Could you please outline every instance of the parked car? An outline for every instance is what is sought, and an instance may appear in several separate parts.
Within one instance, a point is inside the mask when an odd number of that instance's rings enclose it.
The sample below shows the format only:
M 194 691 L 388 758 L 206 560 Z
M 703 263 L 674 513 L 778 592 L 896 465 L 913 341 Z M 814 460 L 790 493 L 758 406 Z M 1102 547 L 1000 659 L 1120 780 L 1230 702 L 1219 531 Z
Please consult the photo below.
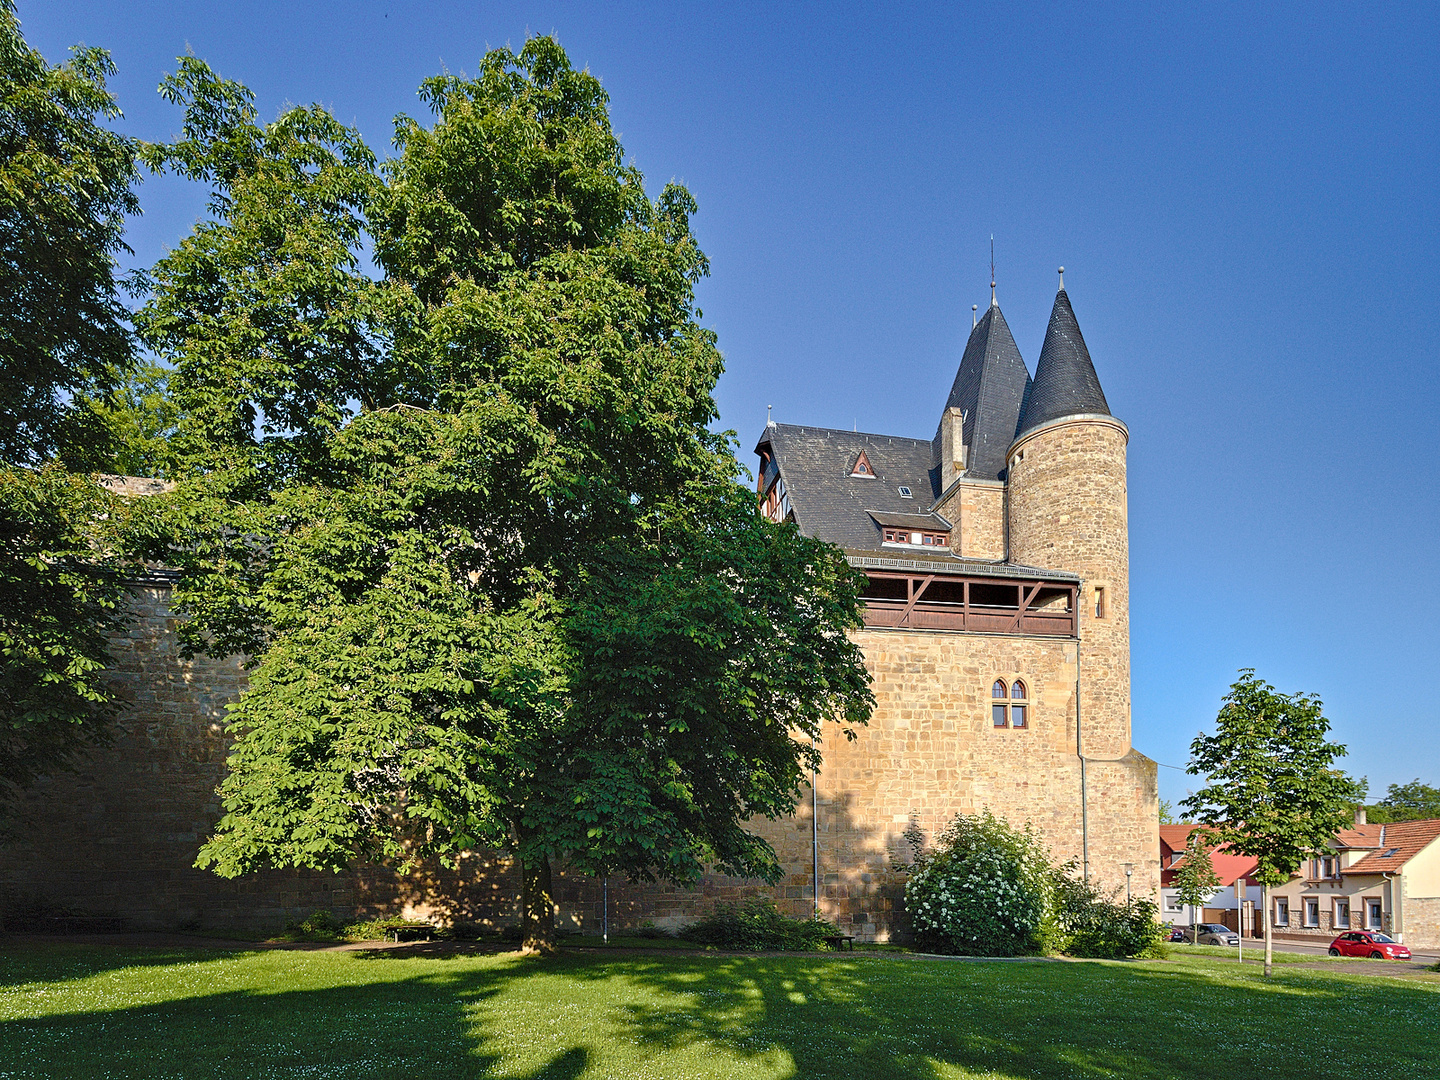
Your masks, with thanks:
M 1168 941 L 1173 942 L 1185 942 L 1189 940 L 1188 936 L 1188 932 L 1185 928 L 1177 927 L 1172 927 L 1169 932 Z
M 1239 946 L 1240 942 L 1238 933 L 1221 924 L 1208 924 L 1202 923 L 1195 926 L 1196 939 L 1197 944 Z
M 1356 956 L 1374 959 L 1411 959 L 1412 955 L 1409 949 L 1383 933 L 1376 931 L 1353 931 L 1338 935 L 1331 943 L 1328 951 L 1330 956 Z

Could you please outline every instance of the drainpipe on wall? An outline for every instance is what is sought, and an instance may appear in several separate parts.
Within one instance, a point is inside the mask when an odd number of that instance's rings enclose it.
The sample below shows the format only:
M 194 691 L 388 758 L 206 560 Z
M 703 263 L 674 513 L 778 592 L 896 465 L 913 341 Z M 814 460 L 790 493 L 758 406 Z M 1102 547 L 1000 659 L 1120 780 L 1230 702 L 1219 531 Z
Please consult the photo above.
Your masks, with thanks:
M 818 852 L 818 803 L 817 772 L 812 766 L 812 898 L 814 915 L 818 920 L 820 916 L 819 893 Z M 815 746 L 815 741 L 812 736 L 812 752 Z
M 1076 650 L 1076 679 L 1075 688 L 1077 743 L 1077 753 L 1080 763 L 1080 789 L 1082 820 L 1082 878 L 1088 883 L 1090 871 L 1088 855 L 1088 809 L 1086 787 L 1086 761 L 1083 750 L 1081 719 L 1081 644 L 1079 640 L 1080 611 L 1079 597 L 1083 594 L 1077 591 L 1076 629 L 1077 633 Z

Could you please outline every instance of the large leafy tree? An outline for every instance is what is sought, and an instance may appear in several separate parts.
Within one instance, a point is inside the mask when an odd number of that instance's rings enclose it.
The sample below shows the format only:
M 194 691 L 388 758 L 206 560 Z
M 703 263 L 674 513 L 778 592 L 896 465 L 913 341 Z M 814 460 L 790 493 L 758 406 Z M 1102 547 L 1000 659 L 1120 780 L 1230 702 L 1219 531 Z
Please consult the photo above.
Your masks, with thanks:
M 1224 698 L 1213 735 L 1200 735 L 1193 741 L 1188 773 L 1206 776 L 1206 785 L 1182 802 L 1221 844 L 1258 861 L 1256 875 L 1264 888 L 1265 974 L 1272 969 L 1272 918 L 1269 909 L 1269 889 L 1288 880 L 1304 859 L 1321 852 L 1340 829 L 1351 823 L 1351 807 L 1360 794 L 1358 785 L 1333 766 L 1346 753 L 1345 746 L 1328 741 L 1329 724 L 1318 696 L 1301 693 L 1286 696 L 1245 668 Z
M 11 0 L 0 0 L 0 810 L 39 774 L 69 765 L 78 751 L 102 737 L 116 700 L 104 677 L 109 637 L 122 623 L 123 587 L 114 558 L 113 529 L 123 508 L 84 471 L 110 464 L 113 445 L 111 428 L 93 407 L 123 381 L 133 366 L 132 342 L 114 271 L 126 214 L 135 211 L 136 145 L 102 125 L 119 114 L 105 84 L 113 66 L 103 50 L 77 47 L 68 62 L 54 67 L 24 42 Z
M 1385 797 L 1368 807 L 1369 820 L 1381 823 L 1440 818 L 1440 788 L 1423 783 L 1417 778 L 1409 783 L 1389 785 Z
M 432 78 L 420 90 L 436 122 L 397 121 L 397 157 L 378 169 L 357 135 L 317 109 L 291 110 L 261 126 L 245 91 L 191 59 L 165 87 L 186 109 L 185 137 L 153 160 L 212 183 L 214 218 L 155 268 L 155 296 L 139 319 L 145 338 L 173 364 L 178 490 L 172 520 L 190 647 L 249 654 L 253 682 L 234 710 L 224 816 L 199 860 L 230 876 L 267 864 L 339 868 L 363 857 L 447 859 L 476 846 L 508 846 L 522 861 L 527 946 L 544 950 L 553 937 L 550 867 L 558 858 L 585 872 L 691 882 L 708 862 L 734 873 L 773 879 L 779 871 L 771 848 L 743 827 L 751 816 L 787 814 L 815 757 L 810 741 L 830 719 L 850 728 L 866 719 L 871 702 L 859 651 L 845 632 L 858 624 L 857 581 L 838 551 L 762 520 L 743 486 L 730 439 L 710 432 L 721 356 L 694 307 L 694 286 L 708 267 L 689 229 L 694 200 L 675 184 L 650 199 L 610 128 L 606 93 L 549 38 L 486 55 L 476 79 Z M 365 274 L 359 252 L 372 243 L 379 274 Z

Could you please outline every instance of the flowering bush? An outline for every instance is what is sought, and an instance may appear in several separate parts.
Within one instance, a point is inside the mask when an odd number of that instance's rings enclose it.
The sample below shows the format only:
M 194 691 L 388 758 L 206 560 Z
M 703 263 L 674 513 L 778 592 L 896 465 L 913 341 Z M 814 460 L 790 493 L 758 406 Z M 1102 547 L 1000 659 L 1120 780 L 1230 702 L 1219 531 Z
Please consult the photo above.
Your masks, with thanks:
M 1036 831 L 1028 824 L 1019 831 L 983 808 L 979 815 L 959 815 L 938 835 L 934 852 L 926 852 L 918 825 L 906 831 L 915 855 L 905 894 L 917 946 L 928 951 L 968 955 L 1008 956 L 1043 952 L 1102 958 L 1163 956 L 1166 948 L 1154 901 L 1142 898 L 1123 904 L 1077 876 L 1074 863 L 1056 866 Z
M 905 892 L 906 907 L 912 921 L 917 947 L 928 951 L 964 955 L 1005 956 L 1040 952 L 1045 947 L 1045 923 L 1052 907 L 1053 870 L 1047 850 L 1031 826 L 1018 830 L 985 809 L 978 815 L 958 815 L 937 837 L 935 852 L 919 851 L 918 834 L 907 833 L 917 851 Z
M 711 916 L 688 926 L 679 932 L 680 938 L 699 944 L 726 949 L 821 951 L 829 948 L 825 938 L 840 934 L 836 925 L 817 918 L 797 919 L 782 915 L 770 899 L 759 897 L 748 899 L 741 906 L 719 905 Z

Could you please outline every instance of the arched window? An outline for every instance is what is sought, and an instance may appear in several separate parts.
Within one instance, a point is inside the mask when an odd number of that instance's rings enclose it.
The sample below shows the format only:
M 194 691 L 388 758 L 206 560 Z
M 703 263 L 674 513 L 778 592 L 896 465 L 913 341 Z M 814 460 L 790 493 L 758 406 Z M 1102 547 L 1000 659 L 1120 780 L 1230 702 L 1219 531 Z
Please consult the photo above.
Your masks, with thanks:
M 1017 679 L 1012 683 L 1011 690 L 1010 722 L 1011 728 L 1026 728 L 1028 723 L 1028 699 L 1026 686 L 1023 681 Z
M 996 679 L 992 685 L 992 725 L 997 728 L 1023 729 L 1028 727 L 1029 707 L 1028 690 L 1023 680 L 1017 679 L 1008 685 L 1004 679 Z

